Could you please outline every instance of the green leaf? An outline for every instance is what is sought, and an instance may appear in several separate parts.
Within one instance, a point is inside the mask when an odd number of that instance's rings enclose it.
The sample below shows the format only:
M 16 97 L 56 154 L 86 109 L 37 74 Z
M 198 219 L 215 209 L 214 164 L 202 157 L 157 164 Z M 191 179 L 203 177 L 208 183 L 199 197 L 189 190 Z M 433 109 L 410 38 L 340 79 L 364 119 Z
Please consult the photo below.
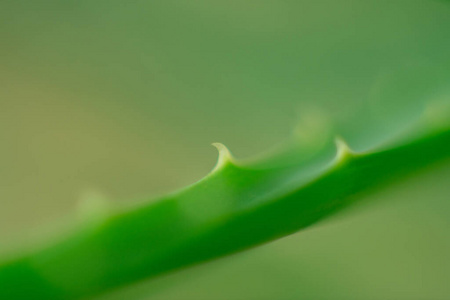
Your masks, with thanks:
M 214 170 L 199 182 L 178 192 L 132 208 L 110 208 L 102 201 L 94 203 L 93 208 L 77 229 L 65 235 L 63 239 L 0 264 L 0 299 L 76 299 L 95 295 L 144 278 L 154 277 L 167 272 L 249 248 L 291 234 L 316 222 L 360 199 L 365 195 L 386 185 L 426 169 L 450 156 L 450 131 L 445 121 L 449 115 L 438 109 L 411 129 L 393 141 L 364 152 L 353 152 L 342 139 L 330 140 L 318 148 L 298 149 L 300 158 L 292 159 L 292 150 L 250 163 L 245 163 L 234 159 L 226 147 L 221 144 L 215 144 L 219 151 L 219 160 Z M 268 161 L 282 161 L 287 154 L 294 163 L 273 165 Z M 442 119 L 444 124 L 436 125 Z

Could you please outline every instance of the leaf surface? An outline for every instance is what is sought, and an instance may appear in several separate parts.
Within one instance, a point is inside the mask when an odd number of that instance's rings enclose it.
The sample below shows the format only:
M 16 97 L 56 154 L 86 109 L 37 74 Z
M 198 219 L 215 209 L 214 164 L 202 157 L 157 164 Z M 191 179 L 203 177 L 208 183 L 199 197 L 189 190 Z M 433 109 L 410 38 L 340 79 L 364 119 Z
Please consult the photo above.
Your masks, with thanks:
M 214 170 L 200 181 L 178 192 L 133 208 L 107 210 L 100 206 L 82 225 L 59 241 L 0 264 L 0 299 L 77 299 L 95 295 L 144 278 L 152 277 L 177 269 L 239 251 L 291 234 L 324 218 L 358 200 L 372 191 L 428 168 L 438 162 L 450 157 L 450 131 L 448 126 L 429 126 L 423 123 L 394 143 L 388 143 L 365 152 L 354 152 L 340 138 L 318 149 L 305 160 L 297 159 L 295 163 L 269 167 L 266 162 L 274 158 L 247 163 L 236 161 L 224 145 L 215 144 L 219 151 L 219 160 Z

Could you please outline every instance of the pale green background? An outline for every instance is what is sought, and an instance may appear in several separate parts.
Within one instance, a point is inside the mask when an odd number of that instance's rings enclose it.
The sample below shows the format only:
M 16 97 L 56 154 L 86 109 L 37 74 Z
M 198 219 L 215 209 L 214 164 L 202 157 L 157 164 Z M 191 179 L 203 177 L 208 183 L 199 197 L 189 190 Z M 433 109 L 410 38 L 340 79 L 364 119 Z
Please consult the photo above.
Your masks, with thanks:
M 316 110 L 333 122 L 335 131 L 346 138 L 354 148 L 363 148 L 389 135 L 413 118 L 431 101 L 447 99 L 450 74 L 450 5 L 443 1 L 360 1 L 338 0 L 316 1 L 209 1 L 205 0 L 125 1 L 3 1 L 0 6 L 0 251 L 40 230 L 45 231 L 73 216 L 78 200 L 88 194 L 100 194 L 114 202 L 134 201 L 173 190 L 194 182 L 211 170 L 217 155 L 210 142 L 224 142 L 237 157 L 248 157 L 276 145 L 288 137 L 299 117 Z M 305 231 L 259 248 L 122 290 L 101 299 L 450 299 L 450 186 L 450 165 L 446 164 L 413 180 L 375 195 L 347 213 Z

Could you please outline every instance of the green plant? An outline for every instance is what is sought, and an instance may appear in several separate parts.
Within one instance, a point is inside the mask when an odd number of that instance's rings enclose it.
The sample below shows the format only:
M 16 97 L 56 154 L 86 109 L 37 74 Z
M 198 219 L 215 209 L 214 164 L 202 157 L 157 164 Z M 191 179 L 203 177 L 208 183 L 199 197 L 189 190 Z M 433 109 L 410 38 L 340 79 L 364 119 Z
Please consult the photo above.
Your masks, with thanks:
M 270 161 L 283 161 L 286 153 L 249 163 L 238 162 L 221 143 L 215 145 L 219 151 L 219 160 L 214 170 L 199 182 L 178 192 L 137 207 L 129 208 L 113 208 L 100 206 L 93 208 L 76 230 L 63 236 L 62 240 L 7 260 L 0 265 L 0 299 L 75 299 L 94 295 L 143 278 L 156 276 L 166 272 L 242 250 L 293 233 L 314 223 L 345 207 L 370 192 L 428 167 L 450 157 L 450 130 L 446 120 L 448 115 L 444 113 L 442 118 L 427 114 L 408 131 L 393 141 L 364 152 L 354 152 L 339 138 L 333 147 L 333 140 L 309 151 L 310 157 L 303 153 L 307 159 L 289 159 L 295 163 L 275 164 Z M 297 149 L 300 156 L 302 150 Z

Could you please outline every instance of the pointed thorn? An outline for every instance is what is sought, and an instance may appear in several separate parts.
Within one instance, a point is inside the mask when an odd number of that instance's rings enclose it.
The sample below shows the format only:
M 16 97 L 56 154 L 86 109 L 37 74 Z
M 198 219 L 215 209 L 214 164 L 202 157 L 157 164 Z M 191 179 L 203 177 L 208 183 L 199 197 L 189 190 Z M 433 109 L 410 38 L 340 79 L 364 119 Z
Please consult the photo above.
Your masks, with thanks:
M 338 161 L 342 161 L 348 158 L 349 157 L 354 155 L 354 153 L 342 137 L 339 136 L 335 138 L 336 150 L 337 148 L 336 156 L 336 160 Z
M 220 143 L 213 143 L 212 145 L 218 150 L 219 154 L 217 162 L 215 167 L 214 170 L 216 170 L 226 165 L 227 163 L 232 162 L 234 161 L 233 157 L 231 153 L 227 147 L 224 144 Z

